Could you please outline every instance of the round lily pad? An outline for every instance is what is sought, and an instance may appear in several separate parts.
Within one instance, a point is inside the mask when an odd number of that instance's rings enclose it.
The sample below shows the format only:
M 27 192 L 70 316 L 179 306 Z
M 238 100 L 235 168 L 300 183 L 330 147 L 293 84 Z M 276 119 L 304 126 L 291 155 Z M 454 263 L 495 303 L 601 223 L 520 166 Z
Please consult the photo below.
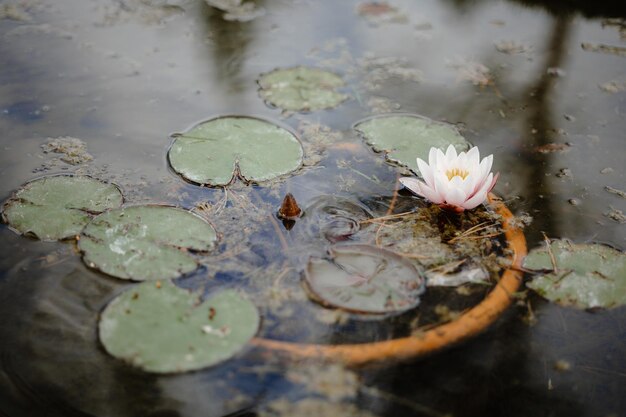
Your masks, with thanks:
M 417 156 L 427 162 L 429 153 L 431 147 L 437 147 L 444 150 L 451 144 L 459 151 L 465 151 L 469 149 L 470 143 L 464 139 L 455 127 L 447 123 L 439 122 L 417 115 L 387 115 L 370 118 L 357 123 L 354 128 L 359 132 L 370 146 L 377 152 L 384 152 L 387 160 L 406 166 L 414 172 L 419 173 L 416 160 Z
M 7 222 L 12 228 L 25 235 L 31 235 L 42 240 L 58 240 L 76 236 L 81 230 L 94 216 L 108 209 L 119 207 L 123 201 L 122 193 L 118 187 L 86 176 L 57 175 L 38 179 L 28 183 L 16 192 L 4 205 L 2 215 L 3 221 Z
M 329 249 L 329 257 L 325 259 L 311 258 L 305 272 L 305 281 L 313 296 L 323 304 L 359 313 L 389 313 L 405 311 L 419 305 L 419 296 L 424 292 L 425 280 L 422 273 L 410 262 L 392 252 L 367 245 L 339 245 Z
M 610 247 L 597 244 L 574 244 L 566 240 L 555 240 L 550 245 L 550 250 L 545 246 L 531 250 L 524 262 L 524 267 L 538 273 L 527 286 L 546 298 L 559 304 L 581 308 L 594 308 L 598 307 L 609 308 L 620 306 L 626 304 L 626 254 Z
M 284 69 L 278 69 L 262 75 L 258 81 L 260 87 L 259 94 L 267 103 L 284 110 L 291 111 L 310 111 L 333 108 L 337 106 L 347 99 L 347 95 L 337 92 L 337 89 L 344 86 L 344 82 L 341 77 L 334 73 L 317 68 L 303 67 L 296 67 Z
M 215 229 L 200 217 L 182 209 L 165 206 L 136 206 L 109 211 L 95 218 L 85 227 L 80 236 L 79 248 L 83 253 L 83 260 L 87 265 L 119 278 L 139 281 L 144 280 L 174 278 L 182 274 L 194 271 L 197 267 L 197 262 L 189 251 L 207 251 L 212 249 L 217 239 Z
M 249 301 L 232 290 L 221 291 L 202 303 L 198 295 L 177 287 L 169 281 L 140 284 L 123 293 L 111 302 L 102 313 L 99 324 L 99 337 L 105 348 L 110 354 L 148 372 L 161 373 L 183 372 L 203 368 L 227 360 L 239 352 L 258 331 L 260 320 L 256 307 Z
M 214 119 L 201 123 L 185 133 L 177 135 L 168 153 L 169 161 L 173 169 L 186 179 L 195 183 L 217 186 L 229 184 L 236 175 L 247 182 L 259 182 L 269 180 L 294 171 L 302 165 L 303 149 L 297 138 L 287 130 L 269 122 L 255 118 L 240 116 L 229 116 Z

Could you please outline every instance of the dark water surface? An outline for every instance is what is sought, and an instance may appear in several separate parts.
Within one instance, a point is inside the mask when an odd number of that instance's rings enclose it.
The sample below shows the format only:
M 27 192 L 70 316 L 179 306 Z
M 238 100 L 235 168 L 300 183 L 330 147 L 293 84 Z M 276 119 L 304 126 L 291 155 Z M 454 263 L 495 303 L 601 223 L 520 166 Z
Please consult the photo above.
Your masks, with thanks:
M 219 202 L 225 191 L 188 185 L 167 168 L 166 155 L 171 135 L 210 117 L 227 114 L 247 114 L 274 120 L 312 139 L 306 153 L 318 159 L 298 175 L 270 187 L 238 187 L 232 192 L 270 213 L 289 190 L 303 207 L 334 206 L 333 213 L 346 209 L 357 217 L 369 211 L 383 215 L 393 193 L 397 169 L 386 165 L 350 130 L 354 122 L 374 114 L 395 111 L 415 113 L 457 124 L 484 155 L 494 153 L 494 170 L 502 173 L 495 190 L 518 216 L 532 220 L 525 230 L 529 248 L 542 244 L 544 234 L 580 242 L 600 242 L 626 250 L 626 226 L 606 213 L 626 210 L 626 200 L 605 190 L 605 186 L 625 190 L 626 69 L 626 12 L 619 2 L 551 2 L 547 9 L 538 2 L 492 1 L 394 1 L 396 14 L 363 16 L 356 1 L 258 1 L 267 13 L 249 22 L 230 22 L 200 0 L 5 0 L 0 3 L 0 191 L 3 200 L 24 183 L 45 174 L 81 172 L 120 184 L 128 203 L 166 203 L 190 208 L 204 201 Z M 276 401 L 316 400 L 331 408 L 319 412 L 297 409 L 300 416 L 365 415 L 365 411 L 349 414 L 353 405 L 379 416 L 626 416 L 626 308 L 589 312 L 560 307 L 533 295 L 508 310 L 488 332 L 457 347 L 409 363 L 382 365 L 351 372 L 283 362 L 247 353 L 216 367 L 177 376 L 151 376 L 107 355 L 96 337 L 97 314 L 129 284 L 85 268 L 71 242 L 45 243 L 21 237 L 2 224 L 0 237 L 0 416 L 244 416 L 297 414 Z M 265 267 L 266 275 L 279 276 L 286 262 L 301 263 L 318 249 L 307 240 L 321 233 L 315 219 L 324 218 L 339 229 L 351 227 L 341 214 L 329 220 L 327 210 L 303 220 L 286 236 L 303 250 L 284 258 L 273 224 L 258 222 L 252 209 L 230 202 L 233 221 L 224 234 L 219 253 L 241 252 L 230 260 L 226 255 L 179 282 L 189 288 L 245 287 L 257 303 L 268 302 L 267 282 L 245 271 L 246 264 Z M 341 75 L 348 83 L 342 91 L 352 97 L 334 110 L 286 115 L 259 100 L 256 80 L 262 72 L 298 65 L 324 67 Z M 265 310 L 263 335 L 328 343 L 352 340 L 380 340 L 395 336 L 394 329 L 368 324 L 342 339 L 333 325 L 300 327 L 289 320 L 305 301 L 295 269 L 281 278 L 293 282 L 289 303 Z M 53 160 L 60 155 L 42 153 L 46 139 L 65 136 L 82 139 L 95 160 L 76 166 Z M 326 377 L 348 391 L 340 405 L 332 399 L 333 383 L 324 393 L 309 389 L 295 376 Z M 623 54 L 589 48 L 588 44 L 620 47 Z M 305 314 L 325 314 L 319 306 L 306 304 Z M 248 227 L 251 241 L 241 241 L 237 234 Z

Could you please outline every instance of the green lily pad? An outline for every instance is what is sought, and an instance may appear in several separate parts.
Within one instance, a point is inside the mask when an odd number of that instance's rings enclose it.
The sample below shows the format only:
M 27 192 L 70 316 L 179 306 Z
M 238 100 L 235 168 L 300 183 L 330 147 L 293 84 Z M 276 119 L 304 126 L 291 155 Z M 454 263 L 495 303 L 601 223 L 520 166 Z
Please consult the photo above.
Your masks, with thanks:
M 120 190 L 117 186 L 99 181 L 90 177 L 80 176 L 58 175 L 38 179 L 28 183 L 16 192 L 4 205 L 2 215 L 3 220 L 20 233 L 33 236 L 42 240 L 58 240 L 76 236 L 81 230 L 94 216 L 108 209 L 119 207 L 124 201 Z
M 200 217 L 182 209 L 164 206 L 136 206 L 109 211 L 95 218 L 84 228 L 79 241 L 79 248 L 83 253 L 83 260 L 87 265 L 115 277 L 140 281 L 147 280 L 173 278 L 195 270 L 198 265 L 190 251 L 207 251 L 213 248 L 217 238 L 214 228 Z
M 329 258 L 325 259 L 314 258 L 310 259 L 305 274 L 305 281 L 314 298 L 324 304 L 359 313 L 389 313 L 405 311 L 419 305 L 419 296 L 424 292 L 425 280 L 422 273 L 410 262 L 392 252 L 367 245 L 339 245 L 329 249 Z
M 603 245 L 593 244 L 573 244 L 566 240 L 556 240 L 551 243 L 549 252 L 546 246 L 534 249 L 529 253 L 524 262 L 524 268 L 538 271 L 538 273 L 527 286 L 546 298 L 559 304 L 581 308 L 594 308 L 599 307 L 610 308 L 626 304 L 626 254 L 615 249 Z M 555 269 L 550 253 L 554 257 Z
M 434 121 L 424 117 L 415 115 L 387 115 L 367 119 L 356 124 L 354 128 L 361 134 L 369 145 L 377 152 L 384 152 L 387 160 L 406 166 L 414 172 L 419 173 L 416 161 L 417 156 L 427 162 L 429 153 L 431 147 L 437 147 L 445 150 L 451 143 L 459 151 L 467 151 L 471 146 L 453 125 L 445 123 Z
M 202 123 L 187 132 L 176 136 L 168 154 L 170 163 L 173 169 L 186 179 L 195 183 L 217 186 L 229 184 L 236 175 L 246 182 L 259 182 L 269 180 L 294 171 L 302 165 L 303 150 L 299 141 L 291 132 L 269 122 L 254 118 L 240 116 L 234 117 L 230 116 L 213 119 Z
M 199 296 L 177 287 L 168 280 L 161 283 L 142 283 L 123 293 L 111 302 L 102 313 L 99 324 L 99 337 L 105 348 L 110 354 L 148 372 L 161 373 L 183 372 L 207 367 L 228 359 L 238 353 L 258 331 L 260 320 L 256 307 L 249 301 L 232 290 L 221 291 L 202 303 Z
M 333 108 L 337 106 L 347 99 L 347 95 L 337 92 L 336 89 L 344 86 L 344 82 L 340 76 L 331 72 L 316 68 L 304 67 L 296 67 L 285 69 L 278 69 L 262 75 L 258 81 L 260 87 L 259 94 L 267 103 L 284 110 L 291 111 L 310 111 Z

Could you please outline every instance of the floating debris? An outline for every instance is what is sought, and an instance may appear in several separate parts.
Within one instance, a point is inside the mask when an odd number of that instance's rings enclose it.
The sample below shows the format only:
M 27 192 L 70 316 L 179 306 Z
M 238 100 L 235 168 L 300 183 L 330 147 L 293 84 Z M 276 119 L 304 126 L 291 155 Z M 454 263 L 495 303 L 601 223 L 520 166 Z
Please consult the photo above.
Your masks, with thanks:
M 610 81 L 599 85 L 599 88 L 606 92 L 611 93 L 617 93 L 621 92 L 626 91 L 626 82 L 612 81 Z
M 610 210 L 604 213 L 604 217 L 605 216 L 621 224 L 622 224 L 626 223 L 626 215 L 622 212 L 623 211 L 610 206 Z
M 556 173 L 556 177 L 561 178 L 572 178 L 572 171 L 568 168 L 562 168 Z
M 383 83 L 392 79 L 398 79 L 402 81 L 413 82 L 417 83 L 423 81 L 423 76 L 422 72 L 415 68 L 411 67 L 409 63 L 405 58 L 389 57 L 380 57 L 370 53 L 366 53 L 363 58 L 358 59 L 359 70 L 363 73 L 363 78 L 362 83 L 368 91 L 378 91 L 383 87 Z
M 620 18 L 609 18 L 602 21 L 602 27 L 616 27 L 619 31 L 620 37 L 622 40 L 626 40 L 626 19 Z
M 572 199 L 568 199 L 568 203 L 573 206 L 578 206 L 582 203 L 580 199 L 574 198 L 570 198 Z
M 4 4 L 0 5 L 0 20 L 6 19 L 15 21 L 20 22 L 28 22 L 32 20 L 32 19 L 25 6 L 23 2 L 19 4 Z
M 547 144 L 535 147 L 535 152 L 542 153 L 565 152 L 569 151 L 571 144 L 567 143 L 549 143 Z
M 457 287 L 468 283 L 481 284 L 489 283 L 490 279 L 490 275 L 488 271 L 481 267 L 461 267 L 466 263 L 464 260 L 459 262 L 454 262 L 451 264 L 443 265 L 426 271 L 427 283 L 429 287 L 434 286 Z
M 546 74 L 555 77 L 563 77 L 567 74 L 566 73 L 563 69 L 556 67 L 551 67 L 546 70 Z
M 86 144 L 80 139 L 72 137 L 60 137 L 56 138 L 48 138 L 47 142 L 41 145 L 44 153 L 48 153 L 63 154 L 59 159 L 64 162 L 71 165 L 79 165 L 93 160 L 93 156 L 87 152 Z
M 386 2 L 366 2 L 364 3 L 360 3 L 357 7 L 357 13 L 361 16 L 367 19 L 370 24 L 377 25 L 388 23 L 408 23 L 409 19 L 408 15 Z
M 471 82 L 473 85 L 483 87 L 494 84 L 493 76 L 489 68 L 483 64 L 472 60 L 461 60 L 449 64 L 449 66 L 457 70 L 457 79 Z
M 601 175 L 602 174 L 609 174 L 614 172 L 613 168 L 609 167 L 607 167 L 600 170 Z
M 306 364 L 303 366 L 297 366 L 288 370 L 286 376 L 289 381 L 306 386 L 309 392 L 322 395 L 332 402 L 336 402 L 345 399 L 353 399 L 357 397 L 359 386 L 359 381 L 357 375 L 352 371 L 339 364 L 320 365 L 313 367 Z
M 611 45 L 599 44 L 584 42 L 581 45 L 582 49 L 586 51 L 599 52 L 617 55 L 626 57 L 626 47 L 615 46 Z
M 497 51 L 502 53 L 509 54 L 520 54 L 529 52 L 533 49 L 531 46 L 520 43 L 516 41 L 504 40 L 495 43 L 495 47 Z
M 610 193 L 626 199 L 626 192 L 609 186 L 605 186 L 604 189 L 608 192 Z
M 204 0 L 210 6 L 218 9 L 224 12 L 223 17 L 224 20 L 231 21 L 247 22 L 259 17 L 265 15 L 265 9 L 256 5 L 254 1 L 243 2 L 242 0 Z

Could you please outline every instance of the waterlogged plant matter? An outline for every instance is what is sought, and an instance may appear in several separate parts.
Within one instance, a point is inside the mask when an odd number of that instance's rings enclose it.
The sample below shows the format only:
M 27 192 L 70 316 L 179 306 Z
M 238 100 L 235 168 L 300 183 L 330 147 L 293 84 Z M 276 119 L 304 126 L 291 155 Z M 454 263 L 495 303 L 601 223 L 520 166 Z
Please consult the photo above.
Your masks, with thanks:
M 445 209 L 457 212 L 475 208 L 486 200 L 488 194 L 495 185 L 499 174 L 494 175 L 490 172 L 494 156 L 490 155 L 480 161 L 479 148 L 473 147 L 467 153 L 463 152 L 457 155 L 454 145 L 449 145 L 445 154 L 439 149 L 434 147 L 430 149 L 428 163 L 418 157 L 416 161 L 421 175 L 424 181 L 409 177 L 400 178 L 400 182 L 407 188 L 414 193 L 429 200 Z
M 41 178 L 28 183 L 19 190 L 5 203 L 2 213 L 2 219 L 14 229 L 23 234 L 30 235 L 42 240 L 55 240 L 68 238 L 76 236 L 87 223 L 91 220 L 93 216 L 106 210 L 119 207 L 123 201 L 122 193 L 117 186 L 99 181 L 90 177 L 80 176 L 59 175 Z
M 611 308 L 626 304 L 626 255 L 622 252 L 604 245 L 594 244 L 574 244 L 566 240 L 556 240 L 547 245 L 531 250 L 524 262 L 524 268 L 534 270 L 538 273 L 527 286 L 546 298 L 559 304 L 581 308 Z
M 416 163 L 416 158 L 427 159 L 431 147 L 444 148 L 452 144 L 459 151 L 464 151 L 471 147 L 454 126 L 444 123 L 434 121 L 427 118 L 415 115 L 387 115 L 367 119 L 356 124 L 355 128 L 375 151 L 384 152 L 387 159 L 391 161 L 408 167 L 414 172 L 418 173 L 418 167 Z
M 256 306 L 233 290 L 222 291 L 201 302 L 198 294 L 192 294 L 168 281 L 139 284 L 123 293 L 109 304 L 103 312 L 99 324 L 99 336 L 106 350 L 112 355 L 148 372 L 161 373 L 183 372 L 203 368 L 228 359 L 241 351 L 258 330 L 260 321 Z
M 302 67 L 296 67 L 285 69 L 278 69 L 262 75 L 258 81 L 260 87 L 259 94 L 266 102 L 281 109 L 289 111 L 311 111 L 332 108 L 337 106 L 347 99 L 347 95 L 337 92 L 336 89 L 344 86 L 344 82 L 340 76 L 331 72 L 316 68 Z
M 306 285 L 322 303 L 355 312 L 376 313 L 388 313 L 404 311 L 419 305 L 419 297 L 424 291 L 425 280 L 421 272 L 410 262 L 392 252 L 366 245 L 340 245 L 331 248 L 327 259 L 311 258 L 305 273 Z
M 187 132 L 175 135 L 175 139 L 168 153 L 170 164 L 175 171 L 188 180 L 196 183 L 214 186 L 228 185 L 236 176 L 247 182 L 263 182 L 289 173 L 301 167 L 303 156 L 303 149 L 297 138 L 290 132 L 285 129 L 266 121 L 250 117 L 238 116 L 231 116 L 213 119 L 199 124 Z
M 182 209 L 164 206 L 136 206 L 109 211 L 97 217 L 86 226 L 80 235 L 79 248 L 83 253 L 83 260 L 87 265 L 119 278 L 139 281 L 144 280 L 174 278 L 197 269 L 198 265 L 190 251 L 204 252 L 212 249 L 217 239 L 215 229 L 200 217 Z

